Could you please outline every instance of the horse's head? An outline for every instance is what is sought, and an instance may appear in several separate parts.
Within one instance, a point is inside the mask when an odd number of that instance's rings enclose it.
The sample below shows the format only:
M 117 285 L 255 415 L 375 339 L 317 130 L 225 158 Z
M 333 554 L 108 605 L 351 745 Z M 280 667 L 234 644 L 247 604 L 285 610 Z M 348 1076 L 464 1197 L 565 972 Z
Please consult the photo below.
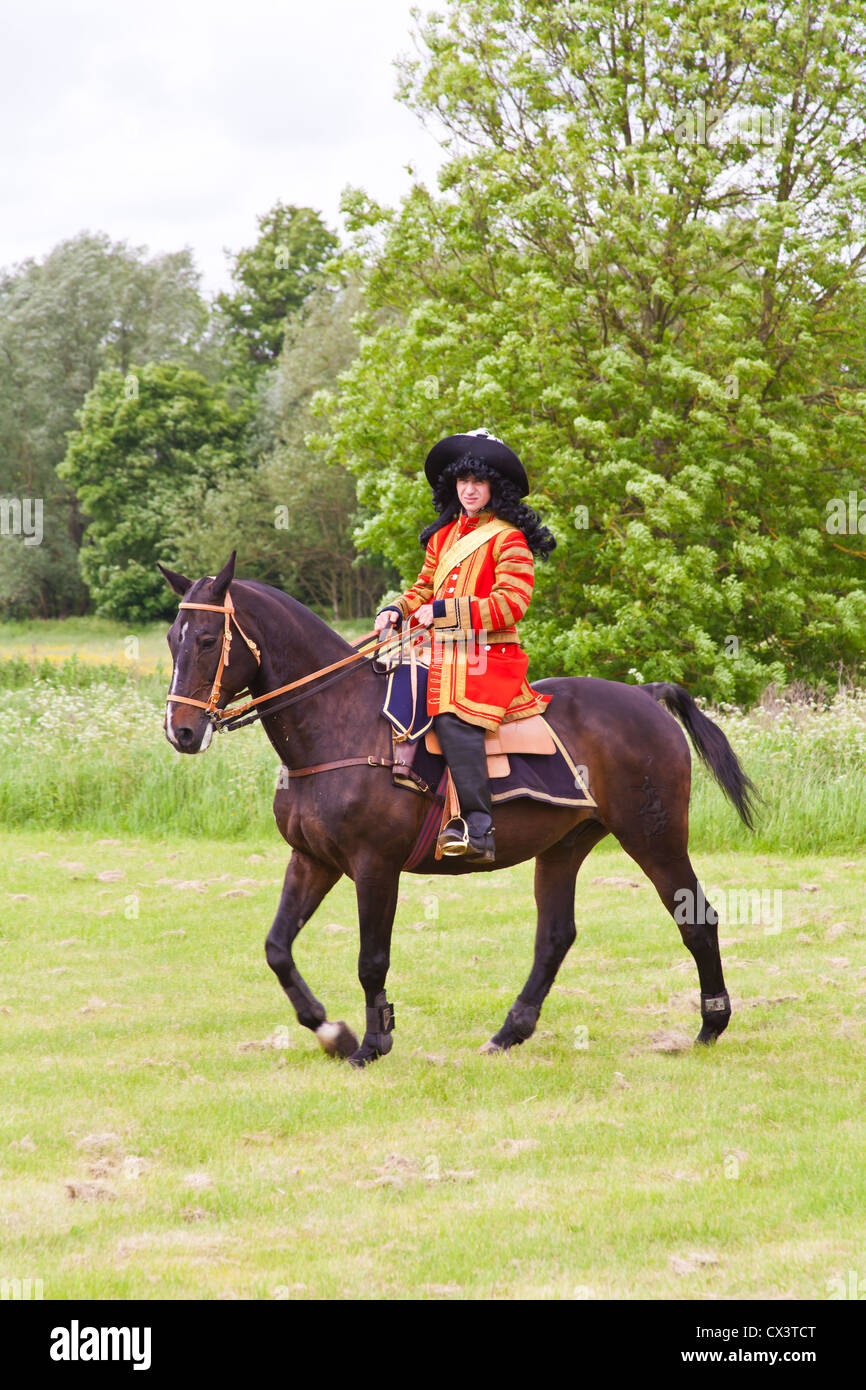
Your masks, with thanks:
M 210 746 L 214 726 L 210 711 L 221 708 L 253 679 L 258 663 L 247 639 L 231 641 L 239 631 L 230 618 L 233 611 L 229 587 L 234 575 L 235 551 L 216 577 L 193 581 L 160 565 L 159 569 L 171 587 L 183 600 L 177 617 L 166 635 L 174 664 L 164 727 L 167 737 L 177 751 L 184 753 L 203 752 Z

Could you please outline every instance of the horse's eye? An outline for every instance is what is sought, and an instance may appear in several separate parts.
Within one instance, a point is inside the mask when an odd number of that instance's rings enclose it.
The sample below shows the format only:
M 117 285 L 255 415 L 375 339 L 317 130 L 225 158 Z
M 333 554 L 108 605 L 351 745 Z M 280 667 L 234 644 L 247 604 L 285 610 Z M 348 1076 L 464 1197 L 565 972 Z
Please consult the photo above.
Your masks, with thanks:
M 202 649 L 208 649 L 214 647 L 216 644 L 216 637 L 212 636 L 206 636 L 199 639 L 199 643 Z

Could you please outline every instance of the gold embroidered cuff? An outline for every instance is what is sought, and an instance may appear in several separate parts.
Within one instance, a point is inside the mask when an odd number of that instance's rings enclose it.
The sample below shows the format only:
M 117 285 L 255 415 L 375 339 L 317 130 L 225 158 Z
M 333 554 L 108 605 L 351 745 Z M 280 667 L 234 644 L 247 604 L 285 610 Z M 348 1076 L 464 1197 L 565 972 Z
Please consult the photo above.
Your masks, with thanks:
M 434 617 L 433 626 L 435 630 L 440 631 L 459 629 L 467 632 L 472 630 L 472 623 L 470 601 L 469 597 L 444 598 L 445 611 L 441 617 Z

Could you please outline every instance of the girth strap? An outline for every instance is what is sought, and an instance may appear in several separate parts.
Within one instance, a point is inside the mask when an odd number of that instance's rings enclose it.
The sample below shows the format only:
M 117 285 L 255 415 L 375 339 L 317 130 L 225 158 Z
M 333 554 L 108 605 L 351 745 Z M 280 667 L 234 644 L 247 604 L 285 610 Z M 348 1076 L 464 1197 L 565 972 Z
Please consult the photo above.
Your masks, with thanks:
M 288 777 L 300 777 L 327 770 L 354 765 L 385 766 L 394 766 L 393 759 L 384 759 L 371 754 L 364 757 L 357 757 L 320 764 L 301 769 L 288 769 Z
M 301 769 L 287 769 L 289 778 L 303 777 L 316 773 L 350 766 L 361 765 L 388 767 L 396 767 L 401 774 L 417 784 L 420 790 L 437 800 L 441 799 L 417 773 L 406 763 L 398 759 L 384 758 L 373 755 L 362 757 L 356 757 L 329 762 Z

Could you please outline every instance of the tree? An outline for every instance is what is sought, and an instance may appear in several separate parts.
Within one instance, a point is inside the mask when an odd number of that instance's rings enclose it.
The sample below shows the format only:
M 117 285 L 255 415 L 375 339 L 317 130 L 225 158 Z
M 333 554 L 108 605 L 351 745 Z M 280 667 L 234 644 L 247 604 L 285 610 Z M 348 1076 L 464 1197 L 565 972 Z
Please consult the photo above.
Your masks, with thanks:
M 182 536 L 196 527 L 209 491 L 240 465 L 243 417 L 231 411 L 202 375 L 176 364 L 149 364 L 124 376 L 118 369 L 101 372 L 81 411 L 79 432 L 73 436 L 58 475 L 74 487 L 89 522 L 81 552 L 81 569 L 99 614 L 136 622 L 170 616 L 175 606 L 156 567 L 156 561 L 172 562 Z
M 862 537 L 827 530 L 833 500 L 863 487 L 866 426 L 862 89 L 866 75 L 866 7 L 763 0 L 756 3 L 590 0 L 458 0 L 420 25 L 421 58 L 402 64 L 401 98 L 440 131 L 449 151 L 436 194 L 417 183 L 394 211 L 353 190 L 343 200 L 368 307 L 358 361 L 331 394 L 328 456 L 353 469 L 368 516 L 357 541 L 391 558 L 408 580 L 418 568 L 417 533 L 430 511 L 420 463 L 436 437 L 485 424 L 525 459 L 537 504 L 559 539 L 549 564 L 537 566 L 536 597 L 522 632 L 536 672 L 679 680 L 717 699 L 750 699 L 771 679 L 824 675 L 837 661 L 855 662 L 866 640 Z
M 275 365 L 263 376 L 256 397 L 256 412 L 247 436 L 247 450 L 256 467 L 228 474 L 205 496 L 197 526 L 179 538 L 172 565 L 186 572 L 199 573 L 222 554 L 238 549 L 238 570 L 285 590 L 324 615 L 335 618 L 367 615 L 374 609 L 385 586 L 396 579 L 395 571 L 357 553 L 352 536 L 360 514 L 354 477 L 341 463 L 329 463 L 307 446 L 307 436 L 319 426 L 310 408 L 316 392 L 334 384 L 355 358 L 359 344 L 351 323 L 361 304 L 357 286 L 350 283 L 340 287 L 323 287 L 310 295 L 304 308 L 289 321 L 281 354 Z
M 216 303 L 238 335 L 245 360 L 256 368 L 270 364 L 279 356 L 286 329 L 286 320 L 300 309 L 314 289 L 321 283 L 324 262 L 338 249 L 338 240 L 313 209 L 277 202 L 271 210 L 258 218 L 259 236 L 253 247 L 242 250 L 233 257 L 232 277 L 235 287 L 233 294 L 220 293 Z
M 84 524 L 73 491 L 58 479 L 56 468 L 66 452 L 68 432 L 76 427 L 76 413 L 104 367 L 111 366 L 125 376 L 134 360 L 158 359 L 172 354 L 195 361 L 207 319 L 207 309 L 198 292 L 198 277 L 189 250 L 147 259 L 144 249 L 111 242 L 107 236 L 84 233 L 60 244 L 40 262 L 30 260 L 0 274 L 0 496 L 39 499 L 44 507 L 44 538 L 39 546 L 25 546 L 21 538 L 4 536 L 0 553 L 0 611 L 8 616 L 55 615 L 85 606 L 86 595 L 76 559 Z

